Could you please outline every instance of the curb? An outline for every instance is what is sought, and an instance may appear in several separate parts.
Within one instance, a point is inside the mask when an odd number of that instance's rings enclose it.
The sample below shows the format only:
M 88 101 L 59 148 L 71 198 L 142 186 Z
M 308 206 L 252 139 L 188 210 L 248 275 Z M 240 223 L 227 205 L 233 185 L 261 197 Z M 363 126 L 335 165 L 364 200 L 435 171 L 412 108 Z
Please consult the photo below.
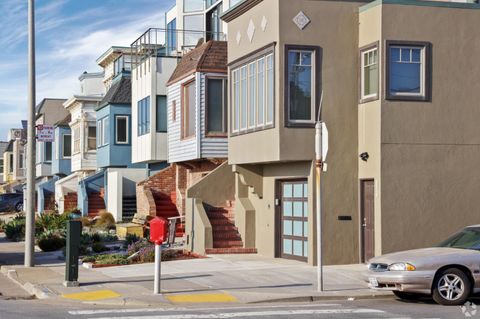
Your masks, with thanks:
M 2 266 L 0 270 L 3 275 L 4 275 L 10 280 L 25 290 L 29 294 L 33 297 L 33 296 L 39 299 L 46 299 L 56 297 L 56 295 L 51 290 L 44 286 L 40 285 L 35 285 L 29 282 L 23 283 L 18 279 L 18 275 L 15 269 L 8 269 Z
M 274 303 L 287 302 L 313 302 L 318 301 L 341 300 L 347 300 L 351 301 L 356 300 L 382 299 L 393 299 L 394 297 L 393 292 L 392 294 L 372 295 L 331 295 L 321 296 L 317 295 L 305 296 L 287 297 L 283 298 L 271 299 L 262 300 L 249 302 L 246 304 Z

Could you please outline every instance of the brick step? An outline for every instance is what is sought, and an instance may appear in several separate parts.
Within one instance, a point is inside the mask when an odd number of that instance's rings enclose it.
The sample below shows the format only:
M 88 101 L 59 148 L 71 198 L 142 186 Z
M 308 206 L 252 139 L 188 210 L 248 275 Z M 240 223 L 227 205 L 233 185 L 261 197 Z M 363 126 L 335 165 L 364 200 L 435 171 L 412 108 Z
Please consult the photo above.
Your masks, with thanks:
M 235 231 L 218 231 L 216 232 L 212 232 L 213 234 L 213 239 L 214 241 L 218 239 L 222 240 L 223 239 L 241 240 L 241 236 Z
M 177 207 L 174 205 L 156 205 L 156 209 L 157 211 L 160 210 L 172 210 L 177 211 Z
M 230 232 L 234 231 L 237 232 L 238 230 L 238 228 L 236 226 L 232 225 L 212 225 L 212 232 Z
M 219 241 L 215 241 L 214 239 L 213 244 L 213 248 L 230 248 L 239 247 L 243 247 L 243 243 L 240 239 L 240 241 L 225 240 Z
M 210 219 L 210 225 L 211 223 L 212 227 L 217 226 L 230 226 L 230 225 L 234 226 L 235 224 L 233 220 L 225 219 Z
M 258 249 L 254 248 L 209 248 L 205 250 L 205 251 L 207 255 L 212 254 L 256 254 Z
M 234 220 L 235 216 L 234 214 L 228 213 L 212 213 L 208 212 L 207 215 L 209 219 L 223 219 Z

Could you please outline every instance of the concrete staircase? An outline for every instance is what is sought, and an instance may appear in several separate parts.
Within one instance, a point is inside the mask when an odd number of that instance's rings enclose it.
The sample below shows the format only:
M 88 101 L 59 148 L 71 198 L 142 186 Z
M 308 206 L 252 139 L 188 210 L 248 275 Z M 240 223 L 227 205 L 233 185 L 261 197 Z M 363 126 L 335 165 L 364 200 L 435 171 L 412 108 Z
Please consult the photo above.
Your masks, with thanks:
M 98 192 L 92 192 L 88 194 L 88 216 L 90 217 L 94 217 L 98 216 L 101 211 L 106 209 L 104 200 L 103 193 L 102 191 Z
M 204 205 L 212 227 L 213 241 L 213 248 L 206 249 L 206 254 L 238 254 L 257 253 L 257 248 L 245 248 L 242 239 L 234 221 L 235 217 L 234 212 L 234 201 L 228 201 L 224 207 L 215 207 L 207 205 Z
M 128 222 L 132 221 L 137 209 L 136 196 L 124 196 L 122 199 L 122 210 L 123 208 L 122 217 L 122 221 L 124 222 Z

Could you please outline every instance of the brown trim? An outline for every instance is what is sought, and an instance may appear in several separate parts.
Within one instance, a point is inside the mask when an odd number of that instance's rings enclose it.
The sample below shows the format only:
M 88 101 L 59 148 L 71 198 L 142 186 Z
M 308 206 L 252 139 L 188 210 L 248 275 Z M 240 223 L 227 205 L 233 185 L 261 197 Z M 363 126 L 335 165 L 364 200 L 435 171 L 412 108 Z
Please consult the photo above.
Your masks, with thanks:
M 205 75 L 205 120 L 204 118 L 205 124 L 205 138 L 224 138 L 228 137 L 228 114 L 227 116 L 228 110 L 228 77 L 214 76 Z M 210 79 L 217 80 L 223 80 L 223 86 L 224 94 L 226 95 L 223 99 L 223 119 L 225 128 L 225 132 L 210 132 L 208 125 L 209 112 L 208 93 L 208 83 Z
M 274 41 L 247 54 L 233 61 L 228 63 L 227 66 L 231 69 L 237 68 L 240 65 L 247 64 L 258 57 L 262 55 L 267 55 L 271 52 L 269 51 L 274 51 L 276 46 L 276 42 Z
M 292 128 L 311 128 L 315 127 L 315 122 L 318 117 L 318 113 L 320 108 L 320 97 L 323 87 L 321 74 L 322 70 L 321 65 L 323 58 L 323 49 L 319 46 L 301 45 L 297 45 L 285 44 L 284 51 L 284 119 L 284 123 L 285 127 Z M 289 92 L 288 87 L 288 52 L 293 49 L 296 50 L 304 50 L 313 51 L 315 55 L 315 59 L 314 84 L 313 89 L 315 90 L 314 97 L 315 110 L 314 119 L 312 123 L 295 123 L 289 122 L 289 105 L 288 96 Z
M 381 54 L 380 53 L 380 44 L 379 40 L 369 44 L 361 47 L 359 50 L 359 56 L 358 54 L 359 60 L 358 86 L 359 98 L 359 104 L 361 104 L 373 101 L 378 100 L 380 95 L 380 67 L 381 63 L 380 58 Z M 374 96 L 366 98 L 362 98 L 363 93 L 362 90 L 362 86 L 363 80 L 362 76 L 363 68 L 363 52 L 371 50 L 375 48 L 377 49 L 377 81 L 378 79 L 377 88 L 377 94 Z
M 220 17 L 220 19 L 226 22 L 229 22 L 236 18 L 240 16 L 259 3 L 263 1 L 264 0 L 244 0 L 235 6 L 223 13 Z
M 254 132 L 267 130 L 275 127 L 276 111 L 276 67 L 276 54 L 275 50 L 276 42 L 272 42 L 272 43 L 250 53 L 230 64 L 229 65 L 229 104 L 228 112 L 230 112 L 229 121 L 229 136 L 233 137 L 236 136 L 247 134 Z M 248 128 L 248 118 L 247 121 L 247 129 L 240 131 L 240 126 L 237 132 L 233 132 L 233 85 L 233 71 L 240 68 L 240 67 L 247 66 L 254 61 L 272 54 L 273 64 L 273 103 L 273 120 L 271 124 L 265 124 L 262 127 Z M 264 94 L 267 94 L 267 88 L 265 85 L 264 90 Z M 265 59 L 265 71 L 267 67 L 267 62 Z M 264 119 L 264 123 L 267 121 L 265 113 Z M 247 71 L 247 84 L 248 82 L 248 69 Z M 266 80 L 266 73 L 263 74 Z M 258 66 L 256 69 L 258 75 Z M 240 77 L 238 81 L 242 81 Z
M 193 138 L 195 138 L 196 134 L 185 136 L 185 108 L 187 102 L 188 104 L 188 95 L 186 98 L 185 93 L 185 88 L 193 84 L 196 85 L 196 78 L 189 80 L 181 84 L 181 140 L 187 140 Z
M 364 263 L 368 261 L 365 258 L 365 236 L 363 227 L 364 209 L 363 211 L 364 189 L 364 183 L 369 181 L 373 182 L 374 190 L 375 195 L 375 178 L 360 178 L 359 181 L 359 217 L 358 221 L 359 237 L 359 257 L 360 263 Z M 374 240 L 373 247 L 375 253 L 375 237 Z M 375 226 L 374 231 L 375 233 Z M 374 213 L 375 215 L 375 210 Z
M 431 102 L 432 74 L 432 44 L 429 42 L 418 41 L 414 41 L 386 40 L 385 43 L 384 53 L 385 59 L 384 86 L 385 94 L 385 99 L 395 101 L 408 101 Z M 415 47 L 424 48 L 425 52 L 425 58 L 424 65 L 425 63 L 424 96 L 398 96 L 390 95 L 390 81 L 389 76 L 390 70 L 390 52 L 389 48 L 394 45 L 403 46 L 410 46 Z

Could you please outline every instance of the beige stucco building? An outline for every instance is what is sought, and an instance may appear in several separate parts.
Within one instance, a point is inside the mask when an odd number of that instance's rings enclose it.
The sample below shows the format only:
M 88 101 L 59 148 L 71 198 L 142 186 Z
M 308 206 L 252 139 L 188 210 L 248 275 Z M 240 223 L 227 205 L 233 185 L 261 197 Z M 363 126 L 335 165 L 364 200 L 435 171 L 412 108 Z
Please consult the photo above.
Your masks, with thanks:
M 477 101 L 476 79 L 479 67 L 475 60 L 479 48 L 480 36 L 474 27 L 480 18 L 480 4 L 467 1 L 379 0 L 375 1 L 279 0 L 245 0 L 221 15 L 228 27 L 228 71 L 229 93 L 228 166 L 224 165 L 187 190 L 187 243 L 192 250 L 205 254 L 212 245 L 213 222 L 203 207 L 217 204 L 226 199 L 234 202 L 231 214 L 245 249 L 252 249 L 265 256 L 297 259 L 316 264 L 315 137 L 314 124 L 320 119 L 326 123 L 329 133 L 329 151 L 322 175 L 323 253 L 326 264 L 362 263 L 373 256 L 400 250 L 434 245 L 463 226 L 480 223 L 480 216 L 476 211 L 480 181 L 475 165 L 480 152 Z

